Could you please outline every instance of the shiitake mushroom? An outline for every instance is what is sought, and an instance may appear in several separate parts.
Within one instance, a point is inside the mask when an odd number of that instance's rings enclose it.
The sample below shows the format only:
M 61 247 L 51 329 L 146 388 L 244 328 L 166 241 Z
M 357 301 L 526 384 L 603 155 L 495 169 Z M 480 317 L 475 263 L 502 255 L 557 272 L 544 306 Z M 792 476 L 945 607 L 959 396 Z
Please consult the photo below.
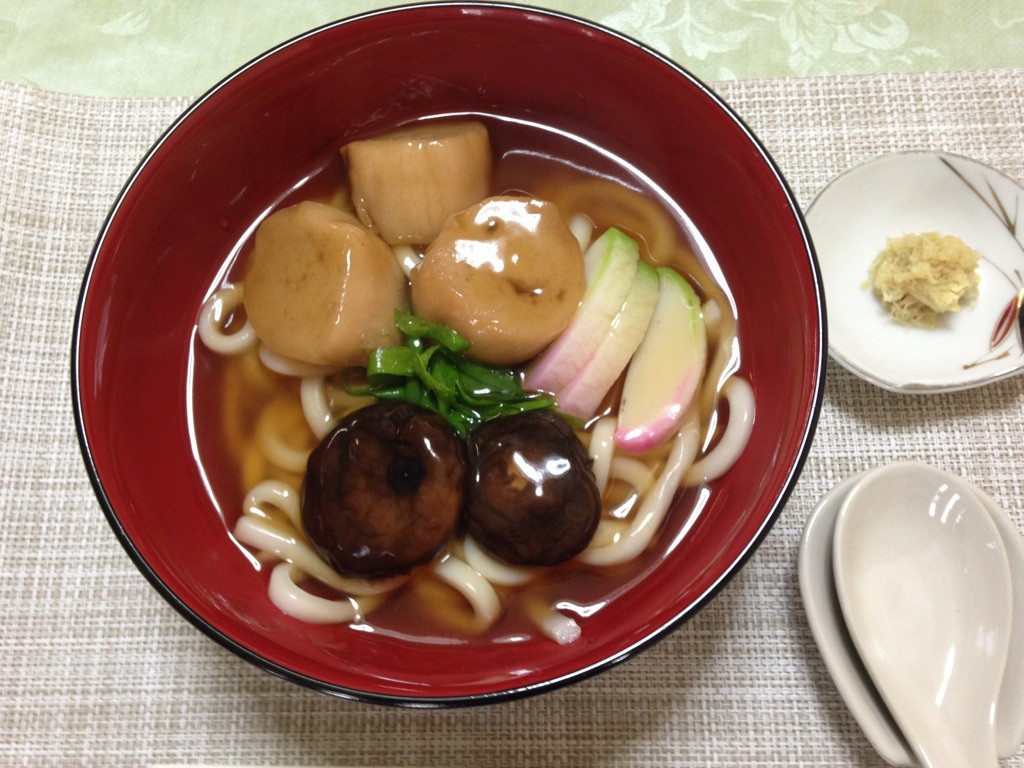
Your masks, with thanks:
M 384 401 L 355 411 L 340 422 L 310 454 L 302 493 L 301 524 L 319 554 L 341 574 L 373 579 L 403 573 L 432 559 L 443 549 L 458 528 L 465 503 L 466 460 L 464 443 L 441 416 L 408 403 Z
M 587 451 L 566 422 L 550 410 L 525 412 L 487 422 L 470 435 L 468 450 L 471 478 L 468 500 L 468 532 L 489 552 L 510 564 L 533 566 L 551 566 L 569 559 L 584 549 L 591 540 L 600 518 L 601 502 Z
M 588 546 L 601 516 L 601 503 L 587 451 L 565 421 L 551 411 L 530 411 L 489 421 L 471 434 L 466 445 L 440 415 L 406 403 L 386 401 L 357 410 L 341 421 L 311 453 L 302 492 L 301 522 L 319 555 L 341 574 L 371 579 L 403 573 L 436 557 L 460 527 L 464 511 L 469 533 L 491 554 L 514 565 L 549 566 L 568 560 Z

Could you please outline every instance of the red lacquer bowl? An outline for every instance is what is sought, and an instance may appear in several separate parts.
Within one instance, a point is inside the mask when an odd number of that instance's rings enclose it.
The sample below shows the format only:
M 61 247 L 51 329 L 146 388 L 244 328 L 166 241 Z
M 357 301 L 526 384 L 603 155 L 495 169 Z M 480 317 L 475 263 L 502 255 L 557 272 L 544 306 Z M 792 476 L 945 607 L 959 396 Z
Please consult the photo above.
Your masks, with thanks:
M 161 138 L 131 176 L 105 221 L 84 279 L 73 342 L 73 394 L 81 447 L 96 493 L 115 533 L 139 569 L 174 607 L 211 638 L 267 671 L 329 694 L 411 707 L 487 703 L 552 689 L 615 665 L 669 633 L 710 599 L 750 556 L 778 516 L 806 458 L 820 407 L 825 361 L 825 319 L 819 271 L 799 208 L 776 166 L 753 134 L 721 100 L 680 67 L 622 35 L 559 13 L 494 4 L 429 4 L 373 13 L 319 28 L 270 51 L 231 75 L 188 109 Z M 494 114 L 544 125 L 592 143 L 621 160 L 681 207 L 716 258 L 738 308 L 743 371 L 755 390 L 757 413 L 750 443 L 736 466 L 717 483 L 698 519 L 681 541 L 660 543 L 665 559 L 629 591 L 586 620 L 583 639 L 563 647 L 545 639 L 507 644 L 428 645 L 336 627 L 302 625 L 280 613 L 266 598 L 266 574 L 256 570 L 227 533 L 238 513 L 222 493 L 222 468 L 201 465 L 208 357 L 197 353 L 195 322 L 200 304 L 262 215 L 288 198 L 345 141 L 420 115 L 464 112 Z

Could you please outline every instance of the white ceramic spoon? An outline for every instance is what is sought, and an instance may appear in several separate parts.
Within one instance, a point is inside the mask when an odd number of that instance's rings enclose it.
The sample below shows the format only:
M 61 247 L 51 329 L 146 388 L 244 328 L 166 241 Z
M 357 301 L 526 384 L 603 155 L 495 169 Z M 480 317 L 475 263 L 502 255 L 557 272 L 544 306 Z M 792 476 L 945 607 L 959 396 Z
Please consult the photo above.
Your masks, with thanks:
M 1006 553 L 997 528 L 968 485 L 953 476 L 925 465 L 903 464 L 883 468 L 864 478 L 848 494 L 837 517 L 833 548 L 833 567 L 842 611 L 857 650 L 894 719 L 922 765 L 932 768 L 960 766 L 996 766 L 995 711 L 1009 647 L 1012 605 L 1010 573 Z
M 866 475 L 862 473 L 846 479 L 823 496 L 809 516 L 801 539 L 798 566 L 801 595 L 811 632 L 838 691 L 868 740 L 888 764 L 910 768 L 919 764 L 892 718 L 862 663 L 845 624 L 835 587 L 832 564 L 832 545 L 836 519 L 847 494 Z M 1000 758 L 1015 756 L 1024 738 L 1024 539 L 1004 509 L 976 486 L 970 485 L 972 490 L 992 517 L 1007 549 L 1013 587 L 1014 608 L 1008 662 L 1000 692 L 996 721 L 996 740 Z
M 996 717 L 996 735 L 997 747 L 1000 757 L 1006 758 L 1016 755 L 1024 739 L 1024 538 L 1006 512 L 990 497 L 977 487 L 972 485 L 972 489 L 991 516 L 1001 536 L 1007 555 L 1013 593 L 1012 610 L 1012 624 L 1007 663 L 999 696 Z
M 837 595 L 832 567 L 833 539 L 836 519 L 847 494 L 862 478 L 862 474 L 846 479 L 823 497 L 808 519 L 803 533 L 798 560 L 798 570 L 801 595 L 809 625 L 826 666 L 840 694 L 868 740 L 885 761 L 896 766 L 912 767 L 918 764 L 863 665 L 847 629 Z

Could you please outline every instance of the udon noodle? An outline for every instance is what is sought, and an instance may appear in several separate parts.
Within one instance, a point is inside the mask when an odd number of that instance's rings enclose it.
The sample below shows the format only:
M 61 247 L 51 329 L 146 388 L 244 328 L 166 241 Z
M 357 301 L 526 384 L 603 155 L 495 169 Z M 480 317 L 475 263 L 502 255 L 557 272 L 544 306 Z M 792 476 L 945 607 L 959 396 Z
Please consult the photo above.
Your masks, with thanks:
M 311 449 L 345 416 L 371 401 L 344 392 L 331 368 L 294 361 L 262 346 L 244 314 L 243 285 L 225 284 L 210 295 L 198 315 L 197 334 L 207 349 L 230 358 L 224 368 L 229 447 L 238 455 L 240 481 L 248 489 L 232 533 L 238 542 L 256 552 L 259 562 L 270 567 L 268 597 L 279 610 L 303 622 L 337 625 L 358 622 L 389 598 L 427 580 L 457 591 L 472 612 L 471 631 L 481 632 L 494 625 L 504 613 L 504 595 L 529 590 L 546 569 L 508 564 L 490 555 L 469 534 L 462 534 L 433 561 L 410 574 L 370 580 L 341 576 L 316 553 L 300 523 L 300 486 Z M 750 384 L 736 372 L 740 369 L 736 319 L 728 298 L 676 234 L 672 220 L 655 202 L 623 186 L 579 176 L 563 179 L 557 176 L 533 193 L 574 214 L 569 227 L 584 248 L 599 229 L 615 224 L 641 236 L 648 262 L 671 265 L 693 281 L 704 300 L 702 311 L 709 347 L 706 370 L 696 398 L 674 435 L 650 452 L 637 456 L 616 453 L 613 435 L 617 424 L 614 409 L 607 409 L 576 431 L 589 453 L 595 480 L 602 499 L 602 517 L 590 544 L 573 560 L 572 567 L 604 572 L 633 561 L 651 547 L 663 529 L 674 499 L 684 487 L 709 484 L 727 472 L 745 448 L 754 422 L 754 395 Z M 538 632 L 561 644 L 575 641 L 583 631 L 577 619 L 558 609 L 558 600 L 522 600 Z M 395 256 L 406 275 L 416 266 L 421 254 L 409 246 L 396 246 Z

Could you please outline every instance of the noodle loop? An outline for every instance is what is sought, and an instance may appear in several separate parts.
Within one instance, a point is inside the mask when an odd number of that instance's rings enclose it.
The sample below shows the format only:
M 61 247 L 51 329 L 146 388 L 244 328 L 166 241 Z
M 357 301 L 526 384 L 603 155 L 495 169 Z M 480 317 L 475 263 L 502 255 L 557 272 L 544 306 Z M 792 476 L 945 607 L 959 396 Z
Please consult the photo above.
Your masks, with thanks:
M 517 586 L 527 583 L 535 576 L 537 569 L 521 566 L 515 566 L 503 563 L 489 556 L 470 535 L 466 535 L 463 542 L 464 554 L 467 564 L 475 570 L 490 583 L 502 586 Z
M 248 514 L 263 517 L 262 506 L 271 506 L 283 511 L 294 527 L 299 528 L 299 502 L 298 495 L 293 487 L 286 483 L 280 481 L 268 480 L 260 483 L 252 488 L 247 495 L 243 504 L 243 510 Z
M 318 440 L 326 436 L 337 422 L 328 402 L 325 385 L 325 379 L 321 376 L 303 378 L 300 389 L 300 397 L 305 418 L 308 425 Z
M 209 349 L 222 355 L 234 355 L 243 353 L 257 343 L 257 337 L 247 318 L 241 328 L 232 333 L 228 333 L 225 327 L 230 316 L 242 306 L 242 286 L 228 285 L 214 293 L 205 301 L 198 315 L 197 327 L 200 338 Z
M 303 572 L 287 562 L 281 562 L 272 570 L 269 587 L 269 596 L 274 605 L 287 614 L 305 622 L 323 624 L 345 623 L 353 621 L 358 615 L 356 602 L 352 599 L 332 600 L 320 597 L 305 590 L 296 583 L 296 576 Z
M 588 548 L 578 557 L 587 564 L 607 566 L 622 563 L 634 558 L 647 548 L 661 524 L 684 474 L 692 463 L 698 449 L 699 429 L 696 418 L 692 415 L 687 417 L 674 442 L 665 468 L 652 489 L 644 498 L 626 535 L 617 538 L 610 544 Z
M 469 602 L 482 629 L 494 624 L 501 612 L 500 601 L 491 583 L 464 561 L 450 555 L 441 560 L 433 569 L 434 576 L 456 589 Z
M 744 450 L 752 432 L 755 409 L 754 395 L 751 385 L 742 378 L 732 377 L 726 384 L 724 392 L 729 405 L 729 419 L 722 437 L 716 446 L 690 469 L 685 479 L 686 485 L 695 485 L 717 479 L 730 469 Z
M 265 458 L 274 465 L 289 472 L 300 474 L 304 472 L 311 448 L 305 446 L 300 448 L 290 444 L 281 433 L 284 420 L 288 417 L 296 425 L 299 421 L 300 412 L 289 400 L 280 399 L 275 401 L 262 413 L 257 422 L 255 433 L 256 439 Z

